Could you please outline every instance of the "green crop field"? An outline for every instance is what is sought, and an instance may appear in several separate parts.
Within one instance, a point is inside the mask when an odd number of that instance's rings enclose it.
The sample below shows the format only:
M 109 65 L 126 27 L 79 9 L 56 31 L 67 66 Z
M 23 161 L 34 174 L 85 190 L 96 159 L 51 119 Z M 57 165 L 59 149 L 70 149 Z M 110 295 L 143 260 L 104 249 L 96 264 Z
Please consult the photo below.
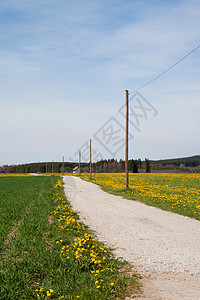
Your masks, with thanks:
M 88 231 L 87 227 L 79 221 L 78 215 L 72 209 L 64 195 L 61 179 L 57 176 L 11 176 L 1 176 L 0 181 L 0 207 L 1 211 L 0 218 L 1 243 L 0 256 L 0 299 L 14 299 L 19 300 L 30 299 L 111 299 L 122 298 L 131 293 L 135 293 L 139 291 L 138 276 L 127 272 L 129 266 L 125 262 L 113 258 L 112 253 Z
M 0 239 L 0 250 L 2 250 L 3 243 L 11 230 L 22 217 L 30 207 L 34 200 L 38 197 L 42 190 L 46 179 L 45 177 L 36 176 L 32 177 L 31 176 L 13 177 L 2 177 L 1 175 L 0 180 Z

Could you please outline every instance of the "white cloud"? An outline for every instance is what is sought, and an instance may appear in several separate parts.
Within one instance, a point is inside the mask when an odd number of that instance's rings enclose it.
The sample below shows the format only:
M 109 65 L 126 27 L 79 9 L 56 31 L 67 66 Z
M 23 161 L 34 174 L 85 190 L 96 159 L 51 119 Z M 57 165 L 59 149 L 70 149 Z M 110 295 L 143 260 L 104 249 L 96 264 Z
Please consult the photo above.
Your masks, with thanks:
M 9 162 L 30 160 L 42 160 L 48 152 L 49 160 L 63 155 L 63 148 L 70 157 L 110 116 L 115 115 L 123 101 L 125 88 L 132 90 L 142 85 L 177 61 L 198 44 L 200 19 L 198 12 L 200 8 L 198 1 L 157 2 L 135 1 L 126 1 L 126 5 L 121 1 L 96 3 L 92 1 L 67 3 L 60 1 L 42 1 L 36 5 L 34 1 L 7 1 L 1 0 L 0 11 L 7 12 L 12 11 L 19 15 L 13 22 L 6 24 L 7 30 L 5 35 L 5 26 L 0 29 L 2 44 L 0 52 L 0 75 L 1 81 L 0 94 L 4 109 L 1 125 L 1 137 L 3 137 L 5 152 L 1 156 L 3 161 Z M 146 124 L 140 136 L 135 140 L 138 157 L 143 155 L 156 158 L 167 157 L 167 153 L 172 153 L 170 145 L 166 145 L 165 141 L 180 141 L 180 148 L 176 142 L 176 149 L 182 156 L 184 146 L 194 154 L 198 142 L 195 135 L 199 129 L 198 115 L 199 107 L 198 101 L 199 89 L 199 52 L 198 51 L 175 68 L 141 91 L 144 95 L 159 111 L 158 117 Z M 152 131 L 156 134 L 151 137 L 155 143 L 148 148 Z M 190 139 L 190 147 L 184 137 L 185 131 Z M 142 148 L 142 142 L 146 145 L 146 153 Z M 13 153 L 12 148 L 16 148 L 17 154 Z M 123 149 L 118 155 L 123 157 Z M 110 154 L 105 152 L 105 157 Z

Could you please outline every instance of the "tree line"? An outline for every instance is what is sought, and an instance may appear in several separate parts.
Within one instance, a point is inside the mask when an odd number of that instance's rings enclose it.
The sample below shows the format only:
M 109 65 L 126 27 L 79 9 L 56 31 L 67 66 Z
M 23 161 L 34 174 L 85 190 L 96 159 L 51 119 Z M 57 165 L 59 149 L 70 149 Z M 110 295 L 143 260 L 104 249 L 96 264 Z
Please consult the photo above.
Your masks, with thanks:
M 128 163 L 129 171 L 133 173 L 150 172 L 200 172 L 200 154 L 199 155 L 189 157 L 173 159 L 157 160 L 157 161 L 146 159 L 143 161 L 140 159 L 131 159 Z M 74 168 L 79 164 L 76 162 L 40 162 L 38 163 L 30 163 L 15 165 L 8 165 L 0 166 L 0 173 L 64 173 L 72 173 Z M 119 160 L 112 158 L 114 159 L 108 159 L 102 160 L 92 163 L 92 172 L 101 173 L 120 173 L 125 172 L 125 161 L 121 159 Z M 81 163 L 81 172 L 89 172 L 89 163 Z
M 200 166 L 200 155 L 197 155 L 188 157 L 172 159 L 157 160 L 155 161 L 151 160 L 151 164 L 159 164 L 163 166 L 167 166 L 171 165 L 180 167 L 181 165 L 187 167 L 196 167 Z
M 0 173 L 72 173 L 74 168 L 79 165 L 77 163 L 65 162 L 40 162 L 38 163 L 30 163 L 15 165 L 5 165 L 0 168 Z M 125 161 L 121 159 L 118 161 L 115 159 L 109 159 L 107 160 L 101 160 L 92 164 L 92 171 L 99 173 L 109 173 L 113 172 L 116 173 L 120 173 L 124 172 L 125 168 Z M 150 167 L 150 161 L 147 159 L 145 159 L 145 166 L 140 159 L 134 160 L 132 159 L 128 161 L 129 171 L 134 173 L 143 172 L 150 172 L 151 168 Z M 81 172 L 89 172 L 89 163 L 81 163 Z

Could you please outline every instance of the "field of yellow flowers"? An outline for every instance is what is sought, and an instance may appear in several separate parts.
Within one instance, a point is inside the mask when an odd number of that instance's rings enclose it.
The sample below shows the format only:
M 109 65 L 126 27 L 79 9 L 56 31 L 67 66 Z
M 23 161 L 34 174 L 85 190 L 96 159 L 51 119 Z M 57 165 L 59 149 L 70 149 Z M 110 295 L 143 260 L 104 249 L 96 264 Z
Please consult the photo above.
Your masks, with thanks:
M 166 173 L 160 174 L 156 173 L 144 174 L 130 174 L 129 179 L 129 189 L 125 190 L 125 174 L 116 174 L 101 173 L 97 174 L 93 174 L 91 181 L 99 185 L 106 191 L 118 195 L 120 195 L 126 198 L 143 202 L 149 205 L 158 207 L 167 210 L 194 218 L 200 221 L 200 174 L 178 174 Z M 85 180 L 89 181 L 89 174 L 84 174 L 80 176 Z

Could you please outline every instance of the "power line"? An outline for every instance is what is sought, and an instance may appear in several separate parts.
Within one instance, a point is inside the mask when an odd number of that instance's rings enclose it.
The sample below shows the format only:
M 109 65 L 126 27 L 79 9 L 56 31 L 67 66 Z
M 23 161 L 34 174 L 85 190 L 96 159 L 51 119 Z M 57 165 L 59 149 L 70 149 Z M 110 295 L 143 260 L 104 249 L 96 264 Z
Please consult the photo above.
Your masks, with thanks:
M 174 64 L 164 71 L 146 83 L 144 84 L 134 91 L 129 94 L 132 94 L 140 90 L 146 86 L 150 84 L 154 81 L 156 80 L 166 73 L 173 68 L 178 64 L 188 57 L 189 56 L 199 48 L 200 48 L 200 44 L 195 48 L 182 58 Z
M 173 68 L 178 64 L 188 57 L 189 56 L 198 49 L 200 48 L 200 44 L 192 50 L 182 58 L 179 60 L 174 64 L 164 71 L 155 77 L 144 84 L 137 89 L 132 92 L 129 93 L 129 95 L 133 94 L 140 90 L 146 86 L 150 84 L 159 78 Z M 118 115 L 119 113 L 121 108 L 120 108 L 114 117 L 114 120 Z M 124 100 L 123 101 L 124 103 Z

